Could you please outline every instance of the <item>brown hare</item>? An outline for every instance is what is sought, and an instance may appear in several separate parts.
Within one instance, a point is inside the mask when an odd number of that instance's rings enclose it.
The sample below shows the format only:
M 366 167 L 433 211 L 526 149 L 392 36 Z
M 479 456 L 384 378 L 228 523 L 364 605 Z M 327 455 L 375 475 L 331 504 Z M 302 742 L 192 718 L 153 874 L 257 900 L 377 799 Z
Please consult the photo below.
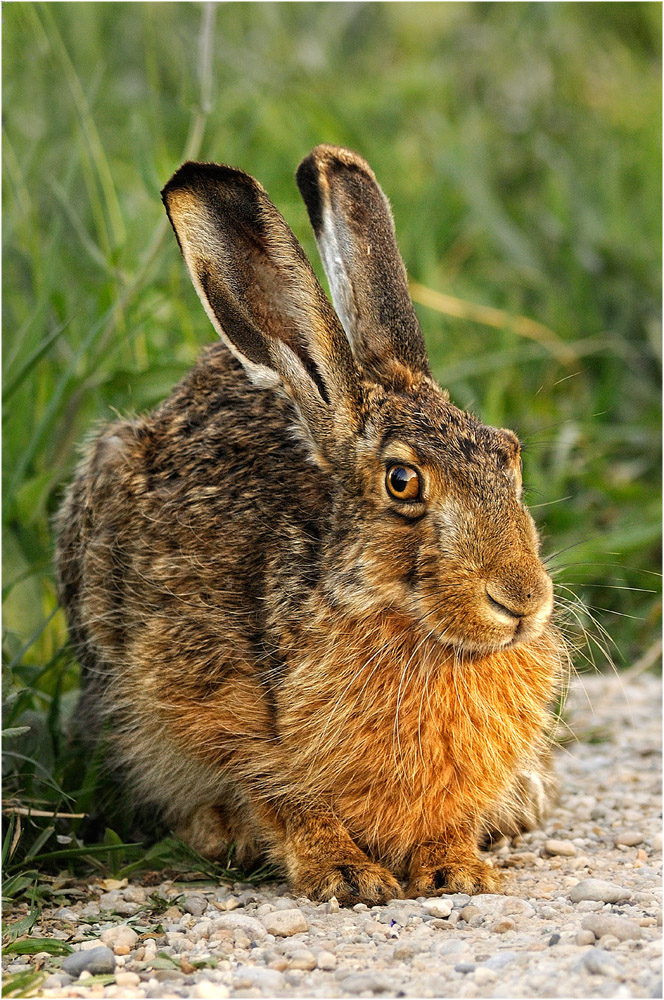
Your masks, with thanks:
M 239 169 L 208 163 L 184 163 L 163 190 L 162 197 L 193 283 L 222 342 L 209 348 L 167 401 L 149 416 L 112 423 L 92 440 L 59 514 L 58 586 L 84 676 L 78 722 L 92 742 L 102 735 L 135 800 L 151 808 L 196 849 L 211 857 L 224 855 L 232 842 L 242 864 L 264 856 L 282 865 L 295 890 L 316 899 L 375 904 L 395 897 L 498 890 L 500 875 L 478 855 L 478 838 L 495 825 L 510 832 L 538 821 L 552 782 L 545 735 L 565 653 L 552 621 L 552 583 L 541 562 L 535 524 L 521 502 L 520 443 L 510 430 L 494 429 L 455 407 L 433 378 L 396 243 L 389 205 L 367 162 L 351 150 L 321 145 L 304 160 L 296 172 L 330 284 L 335 314 L 291 230 L 258 183 Z

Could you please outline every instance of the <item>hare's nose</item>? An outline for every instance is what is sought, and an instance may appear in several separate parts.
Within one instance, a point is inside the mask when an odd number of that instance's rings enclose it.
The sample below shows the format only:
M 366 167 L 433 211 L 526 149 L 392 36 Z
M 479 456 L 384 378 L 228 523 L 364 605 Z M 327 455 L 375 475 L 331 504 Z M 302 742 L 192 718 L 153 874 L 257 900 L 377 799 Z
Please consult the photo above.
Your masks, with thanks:
M 494 611 L 507 615 L 514 619 L 519 619 L 535 615 L 542 617 L 551 613 L 553 601 L 553 591 L 551 579 L 541 567 L 528 571 L 522 566 L 504 568 L 500 575 L 486 582 L 486 597 Z

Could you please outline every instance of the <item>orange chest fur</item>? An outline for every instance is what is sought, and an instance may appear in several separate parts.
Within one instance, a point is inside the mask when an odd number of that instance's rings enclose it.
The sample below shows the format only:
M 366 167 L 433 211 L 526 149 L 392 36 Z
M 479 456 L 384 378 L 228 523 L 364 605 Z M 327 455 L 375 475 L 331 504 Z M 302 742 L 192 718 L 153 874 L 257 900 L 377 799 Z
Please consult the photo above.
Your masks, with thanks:
M 539 641 L 537 651 L 523 647 L 466 661 L 456 661 L 453 653 L 434 642 L 405 641 L 401 635 L 368 635 L 365 642 L 331 630 L 328 623 L 325 645 L 336 642 L 335 657 L 329 649 L 305 658 L 286 682 L 280 698 L 280 737 L 289 762 L 289 771 L 304 795 L 325 795 L 359 842 L 400 853 L 400 842 L 436 839 L 449 826 L 475 822 L 508 784 L 514 770 L 540 736 L 557 673 L 556 642 Z M 317 670 L 319 662 L 338 664 L 334 673 Z

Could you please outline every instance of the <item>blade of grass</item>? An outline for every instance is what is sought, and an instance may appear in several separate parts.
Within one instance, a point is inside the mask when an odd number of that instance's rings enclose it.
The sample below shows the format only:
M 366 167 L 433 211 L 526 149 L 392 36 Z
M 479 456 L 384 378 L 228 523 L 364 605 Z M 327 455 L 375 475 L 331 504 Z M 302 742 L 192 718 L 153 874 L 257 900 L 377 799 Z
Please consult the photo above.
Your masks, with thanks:
M 15 392 L 33 370 L 36 365 L 46 353 L 72 321 L 71 318 L 58 325 L 27 358 L 20 367 L 17 373 L 9 380 L 4 382 L 3 391 L 3 411 L 6 412 L 5 407 Z
M 47 975 L 45 972 L 29 972 L 25 971 L 5 978 L 3 982 L 0 996 L 8 998 L 18 998 L 34 996 L 36 992 L 41 986 Z
M 577 363 L 578 359 L 573 349 L 563 341 L 553 330 L 525 316 L 514 316 L 500 309 L 469 302 L 440 292 L 411 281 L 408 286 L 413 300 L 426 307 L 446 315 L 475 322 L 498 329 L 511 329 L 520 336 L 534 341 L 540 344 L 562 364 L 568 367 Z
M 116 845 L 101 844 L 89 845 L 76 848 L 63 848 L 59 850 L 36 855 L 30 861 L 35 864 L 53 860 L 65 860 L 93 858 L 126 850 L 140 850 L 144 846 L 140 843 L 123 843 Z M 9 870 L 18 867 L 18 863 L 14 863 Z
M 38 11 L 34 5 L 27 5 L 27 12 L 31 18 L 48 51 L 53 51 L 66 79 L 88 148 L 95 167 L 104 198 L 112 233 L 112 243 L 116 245 L 122 244 L 126 238 L 126 232 L 111 170 L 83 86 L 70 57 L 54 18 L 47 5 L 41 5 Z
M 26 863 L 30 861 L 37 855 L 38 855 L 42 848 L 55 832 L 55 827 L 50 826 L 41 832 L 27 852 L 22 863 Z
M 31 939 L 13 941 L 4 948 L 5 954 L 33 955 L 43 952 L 57 956 L 67 955 L 73 952 L 73 947 L 66 942 L 50 938 L 29 938 Z

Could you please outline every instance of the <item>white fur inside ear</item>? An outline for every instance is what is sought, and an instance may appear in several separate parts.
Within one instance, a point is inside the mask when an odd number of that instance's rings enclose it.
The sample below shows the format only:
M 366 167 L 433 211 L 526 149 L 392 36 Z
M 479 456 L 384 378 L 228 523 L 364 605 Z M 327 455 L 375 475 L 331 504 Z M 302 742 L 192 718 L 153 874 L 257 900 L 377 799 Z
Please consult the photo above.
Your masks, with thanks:
M 286 386 L 294 397 L 300 410 L 305 415 L 305 420 L 312 420 L 317 423 L 320 419 L 326 419 L 327 406 L 322 399 L 317 387 L 304 367 L 299 357 L 293 352 L 289 346 L 280 341 L 274 340 L 270 342 L 270 352 L 274 362 L 275 368 L 280 374 Z
M 355 342 L 359 316 L 351 279 L 343 260 L 353 258 L 353 250 L 352 239 L 347 229 L 341 220 L 334 217 L 329 205 L 326 204 L 323 211 L 323 223 L 316 240 L 325 272 L 327 276 L 334 306 L 351 345 Z
M 282 382 L 279 376 L 265 367 L 252 364 L 235 352 L 233 352 L 236 356 L 241 361 L 249 379 L 257 387 L 274 389 L 282 386 Z M 225 339 L 225 341 L 232 351 L 232 345 Z
M 189 268 L 194 286 L 205 310 L 212 324 L 220 338 L 226 345 L 234 356 L 240 361 L 252 383 L 263 388 L 273 388 L 279 386 L 281 381 L 278 373 L 263 365 L 251 361 L 238 350 L 224 331 L 213 311 L 193 268 Z

